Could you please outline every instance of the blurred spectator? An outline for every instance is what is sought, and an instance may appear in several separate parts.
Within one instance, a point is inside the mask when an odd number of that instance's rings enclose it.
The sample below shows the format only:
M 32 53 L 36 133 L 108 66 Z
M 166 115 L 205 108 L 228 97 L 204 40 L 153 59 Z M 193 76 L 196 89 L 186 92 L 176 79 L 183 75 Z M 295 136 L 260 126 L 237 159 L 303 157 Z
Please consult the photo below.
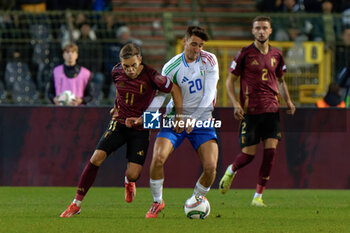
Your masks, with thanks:
M 342 33 L 341 37 L 342 39 L 342 43 L 337 46 L 336 51 L 336 71 L 338 75 L 344 68 L 346 69 L 349 65 L 350 67 L 350 28 L 346 28 Z
M 48 10 L 64 10 L 68 9 L 77 10 L 91 10 L 92 8 L 92 1 L 90 0 L 49 0 L 47 3 Z
M 340 93 L 340 89 L 339 85 L 335 82 L 331 82 L 328 88 L 328 91 L 325 97 L 317 102 L 316 104 L 318 108 L 323 108 L 334 107 L 345 108 L 345 103 L 341 97 Z
M 257 9 L 262 12 L 281 12 L 283 4 L 282 5 L 283 0 L 258 0 L 257 3 Z
M 4 70 L 7 63 L 12 59 L 14 51 L 18 51 L 21 55 L 21 60 L 29 64 L 31 60 L 29 58 L 32 53 L 32 48 L 30 42 L 31 36 L 29 28 L 29 24 L 26 15 L 20 14 L 16 12 L 11 14 L 4 14 L 0 16 L 0 33 L 1 37 L 0 39 L 1 43 L 0 54 L 1 54 L 0 59 L 0 70 Z M 0 72 L 0 75 L 3 76 L 3 72 Z
M 333 1 L 334 8 L 334 12 L 339 13 L 340 13 L 349 8 L 350 6 L 350 1 L 348 0 L 336 0 L 338 1 Z
M 273 38 L 278 41 L 286 41 L 303 40 L 307 40 L 310 32 L 310 24 L 305 19 L 298 16 L 294 14 L 290 14 L 286 17 L 274 19 L 274 25 L 273 27 L 275 31 Z M 281 8 L 281 12 L 288 13 L 293 13 L 302 12 L 302 9 L 299 4 L 297 4 L 296 0 L 284 0 Z
M 313 28 L 312 38 L 310 38 L 314 41 L 324 41 L 326 42 L 328 46 L 333 46 L 336 40 L 339 36 L 341 26 L 340 22 L 337 18 L 332 15 L 333 11 L 333 4 L 332 0 L 323 0 L 321 4 L 322 10 L 322 16 L 319 18 L 315 18 L 312 20 Z
M 24 11 L 34 13 L 42 12 L 46 11 L 46 0 L 17 0 L 18 4 L 19 4 L 21 9 Z
M 62 31 L 63 36 L 62 41 L 62 47 L 69 43 L 75 43 L 81 36 L 81 31 L 80 29 L 83 24 L 89 24 L 89 20 L 88 20 L 86 15 L 82 13 L 78 13 L 75 18 L 71 17 L 69 22 L 68 25 L 62 27 Z M 96 34 L 94 30 L 90 27 L 89 33 L 88 36 L 91 40 L 96 40 Z
M 322 3 L 325 1 L 321 0 L 304 0 L 305 11 L 308 12 L 317 13 L 321 13 L 322 11 Z M 350 2 L 347 0 L 332 0 L 333 10 L 333 12 L 340 13 L 342 12 L 350 6 Z
M 79 48 L 79 64 L 87 68 L 91 71 L 93 72 L 97 72 L 102 70 L 102 48 L 98 41 L 91 38 L 91 26 L 87 23 L 85 23 L 80 26 L 80 37 L 77 41 L 77 44 Z
M 119 62 L 119 54 L 120 48 L 116 40 L 116 33 L 121 26 L 124 26 L 124 24 L 119 23 L 117 19 L 115 14 L 111 13 L 102 14 L 102 19 L 99 23 L 97 27 L 96 33 L 98 37 L 102 39 L 101 41 L 103 49 L 103 71 L 105 79 L 105 82 L 103 86 L 103 92 L 105 97 L 108 97 L 109 92 L 109 88 L 111 81 L 111 70 L 115 64 Z M 116 51 L 116 54 L 113 52 Z
M 104 87 L 104 92 L 106 97 L 108 95 L 110 83 L 112 79 L 111 80 L 110 72 L 114 66 L 115 65 L 120 62 L 119 54 L 121 49 L 125 44 L 129 43 L 133 43 L 138 46 L 142 46 L 142 41 L 138 39 L 132 37 L 130 29 L 126 26 L 123 26 L 119 27 L 115 34 L 116 38 L 115 42 L 107 45 L 104 49 L 104 71 L 108 74 Z
M 117 30 L 116 34 L 118 42 L 124 44 L 129 43 L 133 43 L 137 45 L 137 46 L 141 46 L 142 45 L 142 41 L 138 39 L 132 37 L 130 29 L 126 26 L 122 26 Z
M 350 27 L 350 1 L 349 1 L 345 4 L 342 5 L 344 6 L 343 9 L 344 9 L 342 13 L 343 13 L 342 21 L 344 28 L 349 27 Z
M 93 5 L 93 10 L 96 11 L 108 11 L 112 9 L 111 2 L 111 0 L 94 0 L 92 1 Z
M 4 78 L 7 90 L 10 94 L 13 103 L 18 104 L 35 104 L 39 103 L 38 94 L 36 90 L 36 87 L 32 79 L 31 72 L 27 63 L 23 62 L 21 59 L 21 54 L 18 50 L 14 49 L 12 54 L 11 59 L 6 65 Z
M 102 19 L 103 20 L 99 21 L 96 32 L 97 37 L 100 38 L 111 40 L 115 40 L 116 37 L 116 33 L 119 27 L 124 26 L 124 24 L 118 22 L 118 21 L 115 14 L 111 13 L 105 13 L 103 14 L 102 15 Z
M 22 57 L 20 50 L 13 48 L 13 49 L 9 55 L 9 58 L 6 64 L 5 72 L 4 77 L 6 88 L 8 91 L 12 92 L 14 84 L 23 80 L 29 81 L 33 81 L 32 78 L 30 70 L 28 65 L 25 61 L 24 63 Z
M 288 12 L 286 13 L 299 12 L 304 11 L 304 5 L 296 0 L 283 0 L 281 6 L 281 12 Z
M 16 4 L 17 3 L 13 0 L 1 0 L 0 3 L 0 9 L 4 11 L 13 10 L 15 8 Z
M 63 91 L 70 90 L 75 95 L 75 99 L 69 104 L 73 106 L 84 105 L 92 100 L 92 91 L 90 75 L 90 71 L 84 67 L 77 64 L 78 54 L 78 46 L 74 44 L 67 44 L 63 49 L 64 64 L 58 66 L 54 68 L 53 73 L 53 77 L 50 83 L 48 96 L 52 103 L 59 105 L 58 97 Z
M 342 34 L 342 43 L 336 46 L 336 58 L 335 60 L 336 62 L 335 66 L 336 68 L 336 80 L 338 84 L 342 87 L 342 95 L 345 99 L 347 98 L 349 94 L 350 82 L 350 28 L 345 28 Z
M 103 52 L 101 44 L 96 40 L 92 40 L 89 35 L 91 30 L 92 30 L 90 25 L 86 23 L 81 25 L 80 32 L 80 38 L 77 42 L 79 49 L 79 58 L 78 60 L 79 64 L 89 69 L 91 72 L 92 83 L 94 87 L 93 100 L 95 105 L 100 104 L 94 100 L 98 99 L 103 99 L 102 87 L 103 87 L 105 76 L 101 73 L 102 69 L 103 57 L 102 51 Z
M 322 0 L 304 0 L 305 11 L 307 12 L 314 13 L 321 13 L 322 11 Z

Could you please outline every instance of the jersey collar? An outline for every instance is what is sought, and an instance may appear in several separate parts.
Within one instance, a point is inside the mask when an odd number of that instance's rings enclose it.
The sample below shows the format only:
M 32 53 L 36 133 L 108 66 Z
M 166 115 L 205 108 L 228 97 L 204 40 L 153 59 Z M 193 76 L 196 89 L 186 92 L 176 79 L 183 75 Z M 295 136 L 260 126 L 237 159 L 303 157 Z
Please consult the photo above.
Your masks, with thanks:
M 185 58 L 184 51 L 182 54 L 182 59 L 185 66 L 185 67 L 189 67 L 189 66 Z M 200 61 L 201 54 L 199 54 L 198 57 L 195 62 L 196 63 Z

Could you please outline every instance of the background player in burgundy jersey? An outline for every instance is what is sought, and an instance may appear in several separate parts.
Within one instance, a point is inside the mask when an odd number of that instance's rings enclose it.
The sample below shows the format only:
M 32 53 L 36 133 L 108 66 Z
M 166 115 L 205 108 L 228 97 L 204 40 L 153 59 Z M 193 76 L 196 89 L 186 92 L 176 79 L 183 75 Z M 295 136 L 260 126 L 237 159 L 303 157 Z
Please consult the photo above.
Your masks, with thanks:
M 167 93 L 171 92 L 172 96 L 175 101 L 176 109 L 182 108 L 182 101 L 181 92 L 178 86 L 173 84 L 170 80 L 160 74 L 152 68 L 142 63 L 142 60 L 140 48 L 134 44 L 129 43 L 122 48 L 120 54 L 121 62 L 114 66 L 112 72 L 112 76 L 117 88 L 117 94 L 114 107 L 111 111 L 112 118 L 107 129 L 101 138 L 90 160 L 85 167 L 80 179 L 75 198 L 71 204 L 59 217 L 69 217 L 80 213 L 81 202 L 92 185 L 96 177 L 99 168 L 107 156 L 119 148 L 126 143 L 127 145 L 127 156 L 128 161 L 125 179 L 125 201 L 132 202 L 136 193 L 135 181 L 139 178 L 147 153 L 149 142 L 149 130 L 144 130 L 138 126 L 142 121 L 142 114 L 150 105 L 154 110 L 157 105 L 154 101 L 157 90 Z
M 252 161 L 256 153 L 256 146 L 262 139 L 264 148 L 263 157 L 263 161 L 260 168 L 256 190 L 251 206 L 265 206 L 262 200 L 262 194 L 270 177 L 270 172 L 273 164 L 278 142 L 281 138 L 279 114 L 278 109 L 278 100 L 279 88 L 288 108 L 287 113 L 294 114 L 295 107 L 290 98 L 287 86 L 284 80 L 284 73 L 286 69 L 282 52 L 268 44 L 270 35 L 272 34 L 271 21 L 269 17 L 258 16 L 253 21 L 253 25 L 252 32 L 255 38 L 254 43 L 242 49 L 236 56 L 230 67 L 230 72 L 226 84 L 229 95 L 233 103 L 234 111 L 234 118 L 241 121 L 240 132 L 239 136 L 241 151 L 234 160 L 233 164 L 229 165 L 219 185 L 219 189 L 223 194 L 227 192 L 238 169 L 243 167 Z M 234 88 L 234 82 L 240 77 L 240 101 L 237 100 Z

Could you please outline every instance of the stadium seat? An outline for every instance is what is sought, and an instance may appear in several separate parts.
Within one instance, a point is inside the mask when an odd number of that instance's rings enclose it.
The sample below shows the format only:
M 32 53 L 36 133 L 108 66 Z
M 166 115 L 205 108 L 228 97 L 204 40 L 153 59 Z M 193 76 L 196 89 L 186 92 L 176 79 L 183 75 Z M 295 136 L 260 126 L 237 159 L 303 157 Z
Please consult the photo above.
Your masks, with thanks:
M 98 83 L 92 82 L 91 85 L 93 90 L 92 91 L 93 100 L 88 103 L 87 102 L 87 106 L 96 106 L 101 105 L 101 104 L 103 100 L 103 93 L 102 89 L 103 85 Z
M 35 104 L 40 104 L 40 103 L 36 89 L 35 84 L 30 80 L 24 80 L 23 78 L 23 80 L 15 82 L 13 86 L 12 95 L 12 99 L 15 105 L 16 104 L 20 105 Z
M 47 64 L 49 61 L 50 50 L 50 46 L 49 41 L 50 43 L 51 37 L 50 30 L 48 26 L 41 24 L 35 24 L 30 26 L 30 28 L 32 40 L 31 42 L 33 47 L 33 53 L 32 58 L 35 63 L 40 65 L 41 64 Z
M 44 64 L 40 64 L 38 68 L 37 76 L 37 86 L 38 90 L 42 96 L 44 96 L 46 92 L 46 88 L 51 78 L 53 78 L 53 69 L 55 65 L 51 62 L 50 63 Z
M 0 80 L 0 104 L 6 104 L 7 102 L 7 93 L 4 86 L 3 82 Z
M 13 88 L 14 83 L 22 81 L 23 80 L 30 81 L 32 80 L 31 75 L 29 68 L 27 64 L 23 62 L 8 62 L 5 69 L 5 75 L 4 77 L 6 88 L 9 92 L 11 92 Z
M 113 81 L 110 86 L 108 97 L 109 102 L 114 103 L 116 96 L 116 87 Z

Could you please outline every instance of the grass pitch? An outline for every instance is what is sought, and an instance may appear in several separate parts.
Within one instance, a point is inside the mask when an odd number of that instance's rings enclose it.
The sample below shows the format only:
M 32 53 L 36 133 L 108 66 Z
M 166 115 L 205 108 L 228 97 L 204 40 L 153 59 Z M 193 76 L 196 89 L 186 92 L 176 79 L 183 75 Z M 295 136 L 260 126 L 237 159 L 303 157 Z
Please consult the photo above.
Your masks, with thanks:
M 269 206 L 265 208 L 250 207 L 249 205 L 255 190 L 231 190 L 223 196 L 217 189 L 213 189 L 206 195 L 211 205 L 211 214 L 204 220 L 191 220 L 186 218 L 183 209 L 186 199 L 192 195 L 192 189 L 164 189 L 164 198 L 166 206 L 157 219 L 145 219 L 145 215 L 152 202 L 151 194 L 148 188 L 138 188 L 134 202 L 129 204 L 124 201 L 124 188 L 104 188 L 92 187 L 83 203 L 81 214 L 70 218 L 60 218 L 59 216 L 71 202 L 74 196 L 76 188 L 36 187 L 0 187 L 0 232 L 136 232 L 223 232 L 284 232 L 350 232 L 350 190 L 265 190 L 264 195 L 264 202 Z

